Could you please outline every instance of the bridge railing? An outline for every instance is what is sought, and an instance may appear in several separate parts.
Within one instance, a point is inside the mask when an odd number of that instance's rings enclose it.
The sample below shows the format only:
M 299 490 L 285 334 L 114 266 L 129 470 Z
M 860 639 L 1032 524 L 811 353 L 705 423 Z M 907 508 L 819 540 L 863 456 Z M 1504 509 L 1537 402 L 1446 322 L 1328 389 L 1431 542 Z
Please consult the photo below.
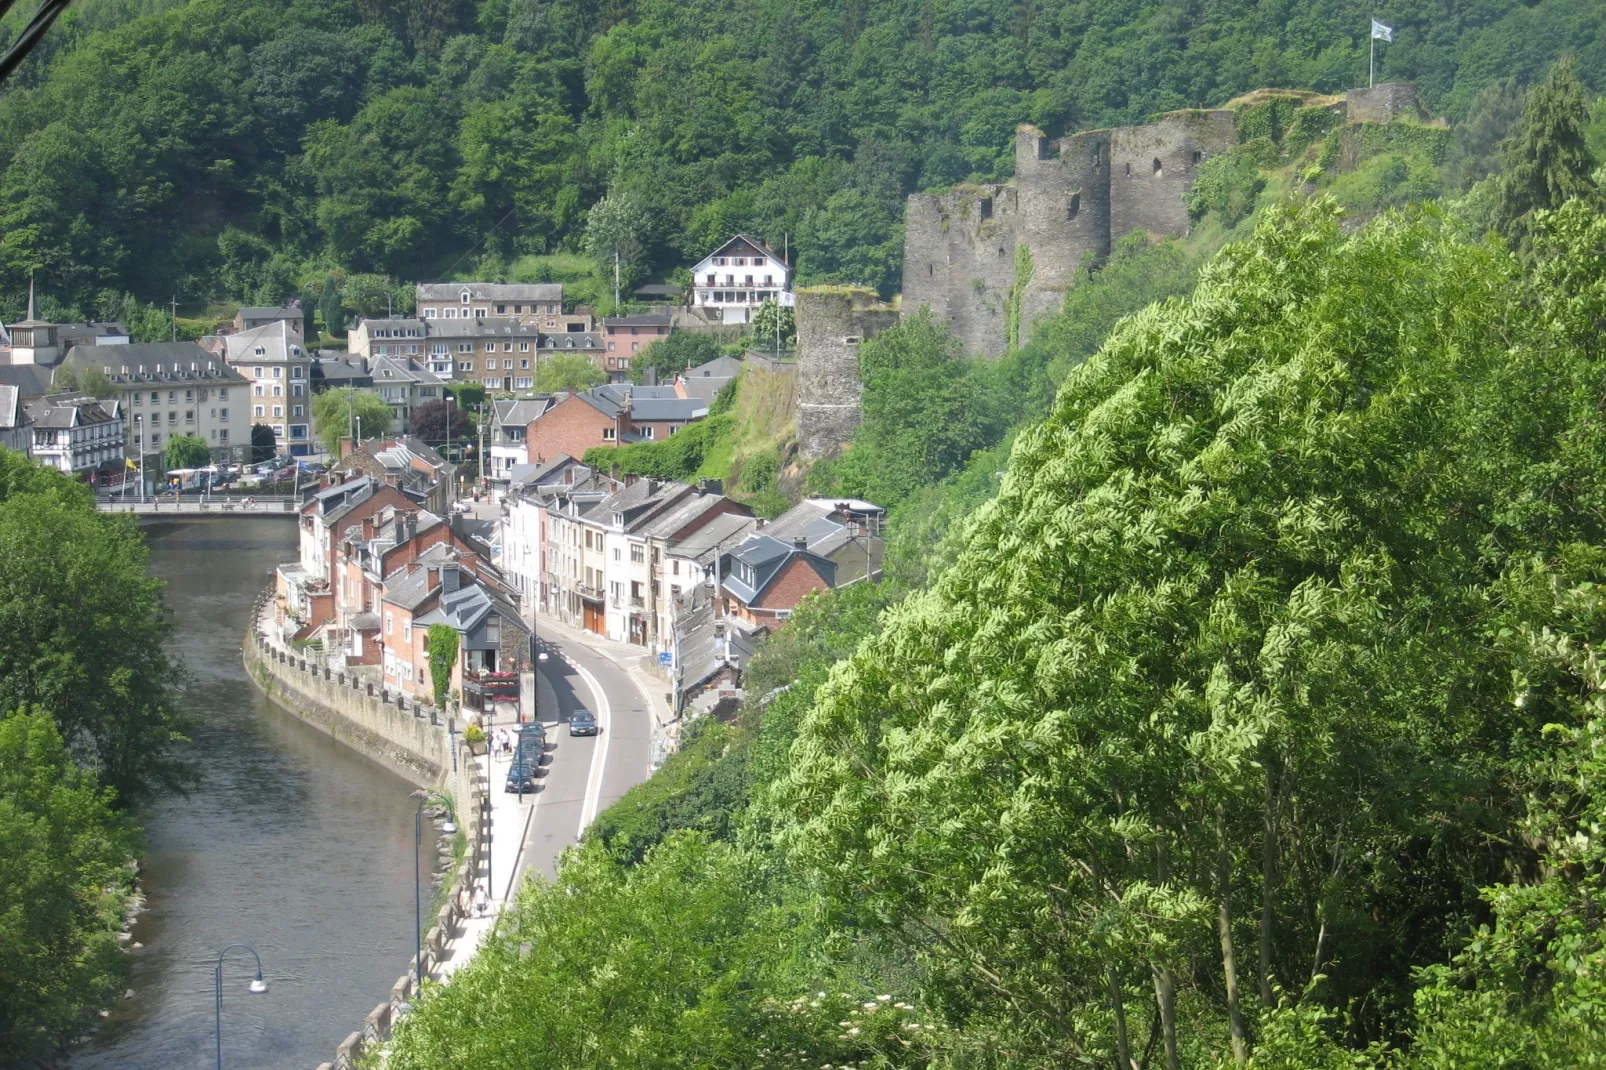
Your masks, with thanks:
M 97 508 L 106 512 L 141 514 L 274 514 L 295 513 L 301 502 L 296 498 L 285 496 L 258 497 L 253 499 L 239 498 L 185 498 L 161 497 L 143 501 L 102 496 L 97 499 Z

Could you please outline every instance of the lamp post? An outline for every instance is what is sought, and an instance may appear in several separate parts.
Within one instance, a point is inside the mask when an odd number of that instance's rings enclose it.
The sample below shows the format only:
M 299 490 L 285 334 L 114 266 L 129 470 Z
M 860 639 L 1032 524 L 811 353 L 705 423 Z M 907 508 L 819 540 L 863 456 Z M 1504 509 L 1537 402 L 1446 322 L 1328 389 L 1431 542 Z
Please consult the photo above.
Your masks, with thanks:
M 229 951 L 235 948 L 243 948 L 251 952 L 256 962 L 256 971 L 254 979 L 248 983 L 248 992 L 252 994 L 264 994 L 269 990 L 263 978 L 260 959 L 256 951 L 245 943 L 236 943 L 225 947 L 219 956 L 215 969 L 215 1021 L 216 1043 L 216 1063 L 218 1070 L 222 1070 L 221 1039 L 221 1013 L 223 1002 L 223 959 Z
M 419 875 L 422 828 L 422 811 L 426 803 L 435 800 L 447 806 L 448 818 L 441 830 L 449 835 L 457 833 L 457 826 L 453 820 L 450 801 L 440 793 L 422 790 L 411 793 L 420 800 L 415 815 L 415 986 L 422 986 L 421 933 L 421 887 Z

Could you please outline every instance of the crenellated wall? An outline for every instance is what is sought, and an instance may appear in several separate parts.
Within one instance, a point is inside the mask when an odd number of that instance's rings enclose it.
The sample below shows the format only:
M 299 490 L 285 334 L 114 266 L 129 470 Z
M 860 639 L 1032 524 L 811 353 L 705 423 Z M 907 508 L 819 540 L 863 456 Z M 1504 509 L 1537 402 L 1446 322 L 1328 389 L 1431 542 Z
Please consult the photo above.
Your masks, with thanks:
M 845 287 L 802 288 L 796 292 L 798 435 L 800 457 L 810 461 L 839 452 L 851 438 L 861 419 L 861 382 L 859 364 L 859 345 L 898 321 L 898 312 L 880 304 L 874 291 Z
M 1018 128 L 1015 145 L 1015 178 L 1008 184 L 962 185 L 945 194 L 915 193 L 906 202 L 903 310 L 911 313 L 924 305 L 949 325 L 969 353 L 997 357 L 1025 340 L 1034 321 L 1063 307 L 1064 294 L 1083 262 L 1107 256 L 1115 242 L 1136 229 L 1157 236 L 1187 234 L 1190 222 L 1186 198 L 1201 164 L 1238 146 L 1237 111 L 1227 109 L 1169 112 L 1146 124 L 1077 133 L 1054 141 L 1029 124 Z M 1424 117 L 1412 86 L 1402 83 L 1351 91 L 1343 104 L 1332 104 L 1352 122 L 1391 122 Z

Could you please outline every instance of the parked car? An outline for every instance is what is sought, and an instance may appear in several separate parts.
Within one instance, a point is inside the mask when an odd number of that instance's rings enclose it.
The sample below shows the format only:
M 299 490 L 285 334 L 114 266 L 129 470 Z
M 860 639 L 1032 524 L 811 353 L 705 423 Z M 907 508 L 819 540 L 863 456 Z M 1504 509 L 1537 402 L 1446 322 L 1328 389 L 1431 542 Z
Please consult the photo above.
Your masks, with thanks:
M 568 732 L 570 736 L 594 736 L 598 734 L 598 725 L 595 715 L 590 711 L 582 709 L 574 712 L 568 720 Z
M 506 792 L 515 793 L 532 792 L 536 790 L 537 782 L 535 778 L 537 767 L 533 761 L 516 755 L 508 771 L 505 788 Z

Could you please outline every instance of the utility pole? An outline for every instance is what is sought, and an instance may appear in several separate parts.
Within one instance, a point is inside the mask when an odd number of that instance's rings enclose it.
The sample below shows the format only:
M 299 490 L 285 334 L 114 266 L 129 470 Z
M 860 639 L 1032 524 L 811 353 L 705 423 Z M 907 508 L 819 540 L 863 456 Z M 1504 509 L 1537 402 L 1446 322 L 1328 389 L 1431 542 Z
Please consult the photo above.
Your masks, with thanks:
M 617 247 L 616 246 L 614 258 L 615 290 L 615 313 L 617 314 L 619 310 L 620 300 L 620 259 Z
M 177 336 L 178 332 L 176 318 L 176 293 L 171 300 L 171 319 L 172 339 L 175 343 L 178 339 Z

